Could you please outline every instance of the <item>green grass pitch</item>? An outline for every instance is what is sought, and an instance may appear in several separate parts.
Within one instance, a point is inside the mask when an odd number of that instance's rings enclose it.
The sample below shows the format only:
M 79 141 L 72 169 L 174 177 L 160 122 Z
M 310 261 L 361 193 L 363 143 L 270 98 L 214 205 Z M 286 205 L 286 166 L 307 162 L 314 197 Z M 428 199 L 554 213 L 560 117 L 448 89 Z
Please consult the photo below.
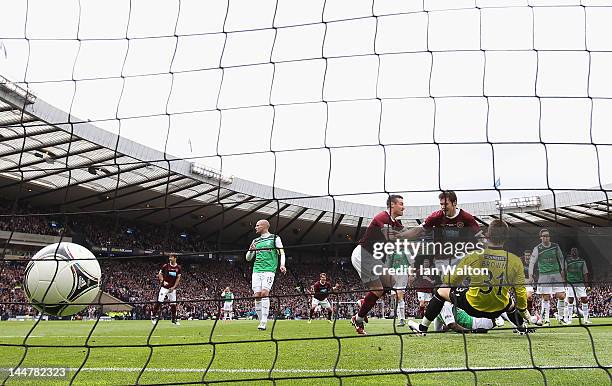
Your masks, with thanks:
M 506 330 L 493 330 L 487 334 L 463 336 L 455 333 L 431 334 L 425 337 L 417 337 L 408 333 L 407 327 L 396 327 L 397 335 L 374 336 L 394 333 L 392 320 L 373 320 L 367 325 L 368 337 L 357 337 L 348 320 L 339 320 L 333 325 L 325 321 L 277 321 L 272 332 L 273 323 L 269 322 L 267 331 L 257 331 L 257 321 L 214 322 L 210 321 L 183 321 L 181 326 L 175 326 L 163 319 L 156 327 L 147 346 L 147 340 L 153 326 L 149 321 L 100 321 L 87 343 L 87 337 L 95 323 L 91 321 L 43 321 L 34 330 L 26 343 L 30 345 L 22 367 L 57 367 L 78 368 L 87 356 L 86 342 L 90 349 L 84 368 L 73 381 L 77 385 L 135 384 L 139 373 L 151 353 L 147 369 L 139 380 L 141 384 L 200 382 L 213 356 L 205 381 L 242 380 L 241 384 L 273 384 L 269 381 L 252 382 L 247 379 L 268 378 L 270 369 L 278 385 L 324 385 L 341 384 L 332 371 L 337 360 L 336 375 L 353 375 L 342 379 L 343 385 L 454 385 L 474 385 L 475 375 L 468 371 L 434 371 L 438 369 L 462 369 L 467 365 L 478 368 L 514 367 L 519 369 L 506 371 L 494 370 L 476 372 L 478 385 L 543 385 L 544 381 L 541 371 L 520 368 L 533 366 L 529 339 Z M 612 326 L 596 326 L 612 321 L 608 319 L 595 319 L 589 329 L 576 325 L 560 328 L 542 328 L 530 336 L 533 359 L 536 366 L 575 366 L 581 368 L 567 369 L 542 369 L 549 385 L 611 385 L 607 371 L 597 367 L 594 351 L 600 364 L 609 370 L 612 363 Z M 10 345 L 22 343 L 33 322 L 0 322 L 0 366 L 3 380 L 24 354 L 25 347 Z M 39 384 L 43 385 L 68 384 L 70 379 L 54 379 L 9 377 L 7 384 L 22 385 Z M 368 373 L 398 372 L 401 366 L 409 376 L 398 374 L 367 376 Z M 325 376 L 329 378 L 303 379 L 310 376 Z M 275 341 L 271 339 L 292 339 L 287 341 Z M 400 354 L 403 349 L 403 360 L 400 365 Z M 327 339 L 303 340 L 316 337 Z M 69 378 L 75 373 L 70 369 Z

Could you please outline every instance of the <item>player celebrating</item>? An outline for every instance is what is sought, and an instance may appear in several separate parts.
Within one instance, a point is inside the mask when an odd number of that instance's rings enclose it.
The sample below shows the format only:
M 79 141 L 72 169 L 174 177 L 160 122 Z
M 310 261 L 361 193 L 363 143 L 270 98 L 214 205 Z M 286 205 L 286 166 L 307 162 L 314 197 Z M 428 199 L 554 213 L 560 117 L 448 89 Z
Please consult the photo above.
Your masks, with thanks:
M 563 267 L 565 267 L 565 263 L 563 255 L 559 245 L 550 241 L 550 233 L 548 229 L 541 229 L 539 233 L 541 241 L 533 250 L 531 255 L 529 267 L 529 281 L 533 283 L 533 275 L 535 266 L 537 262 L 539 274 L 537 288 L 537 293 L 542 295 L 541 307 L 542 325 L 550 325 L 549 315 L 550 313 L 550 295 L 554 293 L 557 299 L 558 319 L 559 323 L 564 323 L 565 313 L 565 297 L 564 276 Z
M 457 207 L 457 197 L 455 191 L 442 191 L 438 196 L 441 209 L 430 214 L 420 226 L 408 230 L 399 234 L 398 237 L 404 237 L 409 239 L 420 236 L 425 230 L 437 230 L 439 234 L 438 237 L 446 241 L 450 241 L 468 237 L 477 237 L 481 235 L 481 231 L 479 226 L 473 216 L 464 210 Z
M 355 328 L 357 333 L 361 335 L 365 335 L 364 322 L 369 312 L 374 306 L 379 298 L 384 294 L 384 288 L 393 288 L 393 277 L 385 274 L 381 275 L 376 274 L 376 267 L 380 266 L 382 261 L 379 259 L 375 259 L 373 255 L 374 245 L 392 238 L 396 231 L 402 230 L 402 226 L 401 221 L 397 218 L 403 215 L 404 210 L 403 197 L 399 195 L 390 195 L 387 200 L 387 210 L 379 213 L 372 219 L 359 243 L 352 252 L 351 261 L 354 267 L 357 271 L 363 283 L 368 287 L 369 291 L 365 296 L 363 300 L 359 302 L 359 309 L 356 315 L 352 317 L 351 322 Z
M 311 292 L 313 295 L 309 316 L 308 323 L 311 323 L 318 306 L 321 311 L 327 310 L 327 318 L 330 324 L 332 322 L 332 317 L 333 311 L 332 307 L 327 299 L 331 292 L 336 291 L 339 287 L 339 283 L 332 287 L 330 282 L 327 281 L 326 273 L 320 273 L 320 279 L 311 286 Z
M 401 238 L 413 239 L 421 235 L 426 231 L 433 231 L 434 241 L 449 242 L 460 242 L 471 241 L 481 237 L 482 233 L 478 224 L 472 215 L 464 210 L 457 207 L 457 194 L 453 191 L 447 190 L 440 193 L 438 197 L 441 209 L 430 214 L 421 225 L 402 232 L 396 237 Z M 435 266 L 440 270 L 442 264 L 446 264 L 455 265 L 455 258 L 453 255 L 438 255 L 433 257 Z
M 161 306 L 167 296 L 170 303 L 172 318 L 172 323 L 179 326 L 180 322 L 177 317 L 176 290 L 180 282 L 182 270 L 180 265 L 177 264 L 177 256 L 173 254 L 169 256 L 169 263 L 164 264 L 159 271 L 157 275 L 161 285 L 158 295 L 158 299 L 151 314 L 151 320 L 154 325 L 158 318 Z
M 221 298 L 225 299 L 224 300 L 223 313 L 224 311 L 224 320 L 232 320 L 234 316 L 233 309 L 234 296 L 230 289 L 228 285 L 221 294 Z
M 434 292 L 421 323 L 409 321 L 408 325 L 418 335 L 425 335 L 429 326 L 441 312 L 445 301 L 449 301 L 469 314 L 474 317 L 494 319 L 506 312 L 513 323 L 522 328 L 524 320 L 529 321 L 530 317 L 527 307 L 524 273 L 520 258 L 502 248 L 509 237 L 508 225 L 501 220 L 493 220 L 488 228 L 486 248 L 482 251 L 475 251 L 469 254 L 458 263 L 454 275 L 450 276 L 449 282 L 453 287 L 438 288 Z M 516 306 L 509 295 L 510 288 L 514 289 L 516 300 Z M 470 284 L 469 288 L 459 287 L 467 278 Z M 487 274 L 479 274 L 475 269 L 482 271 L 486 269 Z
M 280 271 L 284 274 L 286 273 L 284 249 L 280 237 L 269 232 L 270 225 L 268 221 L 263 219 L 258 221 L 255 226 L 255 231 L 260 236 L 253 240 L 246 255 L 246 260 L 250 261 L 255 257 L 252 276 L 252 289 L 254 293 L 255 301 L 255 309 L 260 322 L 258 326 L 258 330 L 265 330 L 269 313 L 270 303 L 268 296 L 273 284 L 280 257 Z
M 574 299 L 579 297 L 582 305 L 583 323 L 587 324 L 591 324 L 589 317 L 589 309 L 586 288 L 585 284 L 589 282 L 589 274 L 586 263 L 578 254 L 578 249 L 574 247 L 575 248 L 571 248 L 570 253 L 566 262 L 565 270 L 567 277 L 567 288 L 568 308 L 566 314 L 565 322 L 568 324 L 572 324 L 572 320 L 574 305 Z

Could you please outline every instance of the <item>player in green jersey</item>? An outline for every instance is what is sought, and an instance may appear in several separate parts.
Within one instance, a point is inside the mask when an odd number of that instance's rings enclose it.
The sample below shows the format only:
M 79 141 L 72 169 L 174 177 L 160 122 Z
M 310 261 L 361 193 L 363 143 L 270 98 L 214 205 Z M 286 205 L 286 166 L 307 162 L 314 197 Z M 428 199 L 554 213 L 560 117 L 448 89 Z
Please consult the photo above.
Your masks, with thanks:
M 565 320 L 567 324 L 572 324 L 572 319 L 574 307 L 574 298 L 580 298 L 582 307 L 583 323 L 590 324 L 589 315 L 589 308 L 586 288 L 589 281 L 589 272 L 585 261 L 578 255 L 578 249 L 574 247 L 570 251 L 565 267 L 567 283 L 567 293 L 568 307 Z
M 529 282 L 533 283 L 534 269 L 537 262 L 539 274 L 537 286 L 537 293 L 542 295 L 541 306 L 541 313 L 543 325 L 550 325 L 549 317 L 550 309 L 550 295 L 554 293 L 557 299 L 558 319 L 559 323 L 564 323 L 565 311 L 565 277 L 564 272 L 565 262 L 563 254 L 558 244 L 551 242 L 549 229 L 542 229 L 539 233 L 541 241 L 533 250 L 531 256 L 529 266 Z
M 502 327 L 505 323 L 499 324 L 495 323 L 491 318 L 485 318 L 473 317 L 463 310 L 453 305 L 449 302 L 445 302 L 441 312 L 433 323 L 435 331 L 444 332 L 451 330 L 460 333 L 486 333 L 490 330 L 496 327 Z M 508 321 L 514 329 L 514 332 L 522 334 L 535 332 L 535 329 L 515 325 L 505 312 L 499 317 L 504 321 Z
M 221 294 L 221 298 L 224 299 L 224 305 L 223 309 L 224 315 L 223 319 L 227 321 L 228 320 L 232 320 L 234 316 L 233 309 L 234 296 L 230 289 L 230 287 L 226 287 L 222 293 Z
M 405 326 L 405 293 L 408 282 L 408 271 L 410 266 L 409 255 L 405 253 L 396 253 L 391 256 L 391 267 L 397 272 L 394 276 L 394 291 L 393 291 L 396 303 L 396 308 L 395 315 L 399 322 L 398 326 Z
M 472 317 L 463 310 L 454 306 L 449 302 L 445 302 L 440 314 L 438 316 L 434 322 L 434 331 L 446 331 L 451 330 L 462 333 L 476 332 L 485 332 L 495 327 L 495 326 L 492 320 L 488 318 L 482 318 Z
M 268 221 L 263 219 L 258 221 L 255 226 L 255 231 L 260 236 L 253 240 L 246 255 L 247 262 L 256 259 L 253 266 L 252 281 L 252 289 L 254 293 L 255 301 L 255 308 L 260 322 L 258 328 L 260 330 L 265 330 L 269 313 L 270 301 L 268 297 L 274 281 L 275 274 L 279 264 L 279 256 L 280 258 L 280 271 L 284 274 L 286 273 L 284 249 L 280 237 L 269 232 L 270 225 Z

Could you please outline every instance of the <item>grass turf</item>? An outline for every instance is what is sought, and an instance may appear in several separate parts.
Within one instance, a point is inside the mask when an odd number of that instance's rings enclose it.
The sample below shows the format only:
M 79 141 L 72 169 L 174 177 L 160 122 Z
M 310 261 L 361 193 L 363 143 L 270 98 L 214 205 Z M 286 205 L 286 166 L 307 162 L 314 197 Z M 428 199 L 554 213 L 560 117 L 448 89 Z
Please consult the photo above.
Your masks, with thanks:
M 95 322 L 73 321 L 44 321 L 38 324 L 25 343 L 29 346 L 22 367 L 58 367 L 79 368 L 84 361 L 83 370 L 73 379 L 76 385 L 144 384 L 201 382 L 206 368 L 211 364 L 204 381 L 243 380 L 243 384 L 271 384 L 273 382 L 253 380 L 274 378 L 279 385 L 339 384 L 337 376 L 343 376 L 342 385 L 403 385 L 474 384 L 497 385 L 542 385 L 545 377 L 549 385 L 610 385 L 610 375 L 597 362 L 609 370 L 612 363 L 612 326 L 597 326 L 612 323 L 609 319 L 595 319 L 588 329 L 575 323 L 572 327 L 542 328 L 528 337 L 513 334 L 511 330 L 494 330 L 484 334 L 462 336 L 454 333 L 430 334 L 426 337 L 414 337 L 405 326 L 394 328 L 391 320 L 373 320 L 367 325 L 368 337 L 357 336 L 347 320 L 339 320 L 333 325 L 325 321 L 277 321 L 275 327 L 270 321 L 267 331 L 257 331 L 257 321 L 214 322 L 210 321 L 183 321 L 181 326 L 172 325 L 168 320 L 160 321 L 149 338 L 153 325 L 148 321 L 119 321 L 99 322 L 88 340 L 88 336 Z M 16 366 L 26 351 L 21 344 L 34 322 L 0 322 L 0 382 L 8 375 L 7 369 Z M 9 377 L 6 384 L 68 384 L 75 371 L 70 369 L 68 379 L 57 379 Z M 574 366 L 579 368 L 533 370 L 533 365 L 540 367 L 555 366 Z M 466 364 L 472 368 L 488 368 L 474 373 L 465 370 Z M 141 369 L 148 361 L 147 369 L 138 380 Z M 531 369 L 495 370 L 502 367 Z M 402 367 L 406 374 L 382 374 L 398 372 Z

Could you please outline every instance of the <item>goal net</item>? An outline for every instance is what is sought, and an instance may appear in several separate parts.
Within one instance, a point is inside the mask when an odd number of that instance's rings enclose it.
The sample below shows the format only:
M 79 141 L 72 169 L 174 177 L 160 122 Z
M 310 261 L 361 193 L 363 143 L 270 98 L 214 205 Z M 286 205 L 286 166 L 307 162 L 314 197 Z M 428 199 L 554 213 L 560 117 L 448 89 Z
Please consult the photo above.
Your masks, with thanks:
M 0 236 L 4 245 L 0 267 L 0 376 L 6 385 L 23 378 L 41 380 L 44 368 L 75 384 L 180 384 L 242 382 L 364 384 L 488 384 L 511 379 L 524 384 L 609 383 L 612 347 L 610 192 L 612 185 L 612 3 L 604 0 L 428 0 L 403 2 L 384 0 L 282 0 L 64 1 L 33 0 L 3 4 L 0 37 Z M 440 191 L 455 191 L 462 211 L 471 213 L 483 233 L 493 221 L 504 220 L 511 230 L 507 249 L 518 256 L 538 250 L 544 228 L 561 252 L 559 279 L 533 286 L 557 288 L 547 300 L 534 288 L 532 314 L 539 325 L 545 309 L 552 324 L 525 335 L 514 334 L 508 323 L 482 335 L 433 332 L 420 339 L 398 320 L 401 302 L 406 319 L 421 321 L 431 287 L 424 286 L 422 271 L 409 281 L 403 300 L 390 290 L 374 306 L 363 337 L 348 323 L 369 289 L 350 257 L 375 215 L 385 209 L 388 195 L 401 194 L 405 204 L 402 225 L 418 229 L 439 206 Z M 25 266 L 40 246 L 66 240 L 87 246 L 102 264 L 101 296 L 72 320 L 52 321 L 29 304 L 22 284 Z M 258 331 L 251 279 L 254 268 L 243 259 L 256 234 L 253 227 L 262 219 L 269 221 L 271 232 L 283 240 L 287 273 L 277 272 L 269 299 L 270 318 L 265 331 Z M 159 293 L 158 267 L 176 253 L 183 271 L 177 290 L 179 327 L 164 323 L 178 316 L 164 304 L 158 319 L 148 323 Z M 333 284 L 331 325 L 320 319 L 306 325 L 312 303 L 311 288 L 325 271 Z M 443 266 L 437 252 L 417 254 L 415 268 Z M 225 287 L 235 295 L 226 316 Z M 436 230 L 419 241 L 445 240 Z M 546 276 L 543 260 L 530 269 Z

